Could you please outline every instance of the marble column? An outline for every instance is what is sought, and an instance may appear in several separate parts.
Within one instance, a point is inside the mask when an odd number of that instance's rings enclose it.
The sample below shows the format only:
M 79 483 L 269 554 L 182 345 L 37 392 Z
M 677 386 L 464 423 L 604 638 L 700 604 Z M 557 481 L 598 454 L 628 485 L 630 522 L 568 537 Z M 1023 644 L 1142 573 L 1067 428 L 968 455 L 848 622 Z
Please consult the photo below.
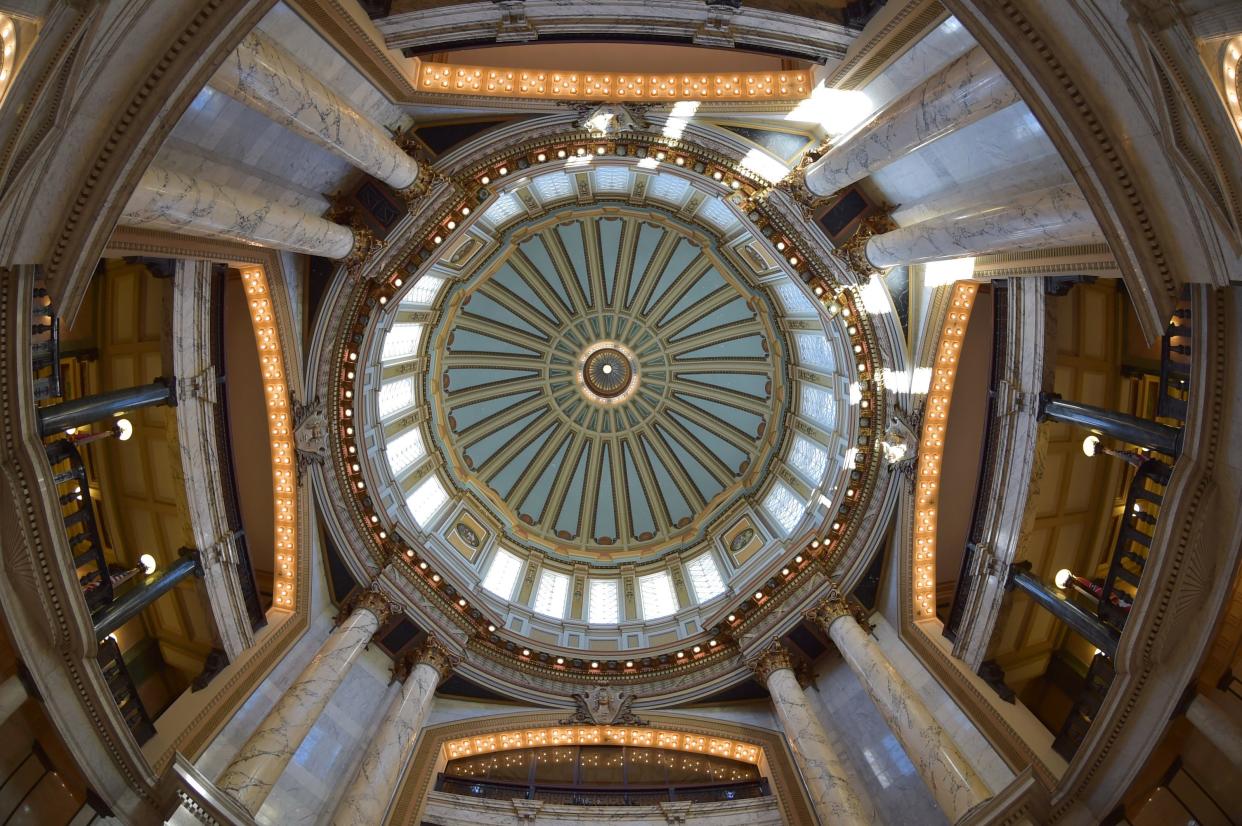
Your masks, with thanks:
M 1242 726 L 1213 700 L 1204 694 L 1197 694 L 1190 702 L 1186 711 L 1186 717 L 1202 735 L 1218 749 L 1233 765 L 1235 770 L 1242 776 Z
M 246 36 L 213 77 L 211 85 L 292 131 L 327 149 L 361 170 L 398 190 L 414 185 L 419 173 L 418 164 L 397 145 L 383 128 L 353 108 L 340 96 L 315 77 L 313 72 L 273 39 L 259 30 L 253 30 Z
M 394 676 L 404 680 L 402 688 L 393 699 L 376 734 L 360 764 L 352 783 L 336 811 L 333 826 L 370 826 L 381 823 L 393 796 L 402 770 L 409 760 L 430 707 L 437 685 L 456 665 L 458 658 L 434 638 L 430 637 L 413 655 L 394 666 Z
M 973 806 L 990 796 L 990 791 L 952 739 L 943 729 L 922 700 L 890 663 L 880 648 L 854 618 L 845 600 L 837 593 L 806 614 L 808 618 L 822 626 L 872 699 L 950 822 L 955 822 Z
M 279 203 L 274 199 L 217 184 L 157 166 L 151 166 L 145 172 L 122 214 L 120 223 L 131 226 L 147 225 L 198 236 L 219 237 L 290 251 L 336 259 L 347 257 L 355 247 L 355 232 L 349 228 Z
M 366 590 L 341 608 L 347 616 L 328 638 L 312 660 L 255 730 L 216 783 L 219 788 L 233 795 L 252 813 L 257 813 L 300 745 L 313 726 L 361 652 L 376 632 L 394 612 L 395 608 L 378 590 Z
M 876 172 L 907 154 L 954 131 L 1020 101 L 1020 96 L 981 47 L 975 47 L 920 85 L 891 102 L 850 133 L 840 139 L 822 156 L 807 167 L 804 182 L 808 190 L 818 196 L 828 196 L 850 184 Z
M 852 787 L 820 721 L 811 709 L 793 670 L 793 665 L 785 648 L 777 640 L 760 655 L 748 664 L 759 682 L 766 685 L 795 761 L 802 776 L 815 811 L 824 826 L 848 826 L 873 823 L 873 807 L 864 803 Z
M 1059 185 L 1023 195 L 1009 204 L 947 215 L 873 236 L 866 243 L 865 254 L 869 263 L 880 270 L 895 266 L 984 254 L 1103 242 L 1104 238 L 1081 192 L 1073 185 Z

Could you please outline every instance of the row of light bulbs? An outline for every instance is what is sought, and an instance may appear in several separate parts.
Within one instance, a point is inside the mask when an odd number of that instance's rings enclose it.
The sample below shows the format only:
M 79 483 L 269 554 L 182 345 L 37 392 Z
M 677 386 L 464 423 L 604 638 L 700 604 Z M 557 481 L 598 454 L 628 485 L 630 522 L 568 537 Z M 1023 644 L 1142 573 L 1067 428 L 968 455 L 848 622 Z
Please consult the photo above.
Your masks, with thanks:
M 921 620 L 935 617 L 936 563 L 936 535 L 940 481 L 948 415 L 957 367 L 978 284 L 970 281 L 961 281 L 953 286 L 950 306 L 941 330 L 930 386 L 925 404 L 926 412 L 918 460 L 917 487 L 914 533 L 915 538 L 913 591 L 915 615 Z
M 758 762 L 760 754 L 758 746 L 728 739 L 658 729 L 597 726 L 572 726 L 568 727 L 534 728 L 466 738 L 447 742 L 444 747 L 448 759 L 517 749 L 577 745 L 597 745 L 632 746 L 715 755 L 754 764 Z
M 806 70 L 716 74 L 651 74 L 596 72 L 587 73 L 568 70 L 525 70 L 509 67 L 492 67 L 424 62 L 420 64 L 416 86 L 421 91 L 430 93 L 539 98 L 549 97 L 590 100 L 793 100 L 805 98 L 812 87 L 810 72 Z
M 297 518 L 296 489 L 289 390 L 283 368 L 284 358 L 277 328 L 266 272 L 258 266 L 242 269 L 241 274 L 259 354 L 273 468 L 275 526 L 275 561 L 273 601 L 276 607 L 292 610 L 296 604 Z

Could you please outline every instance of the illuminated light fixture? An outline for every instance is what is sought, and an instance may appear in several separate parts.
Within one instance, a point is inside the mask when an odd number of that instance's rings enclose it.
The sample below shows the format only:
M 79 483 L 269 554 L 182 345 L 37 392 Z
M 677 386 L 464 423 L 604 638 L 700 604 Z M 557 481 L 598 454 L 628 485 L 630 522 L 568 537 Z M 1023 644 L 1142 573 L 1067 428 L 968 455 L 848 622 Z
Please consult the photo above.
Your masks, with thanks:
M 697 654 L 701 652 L 702 648 L 697 645 L 692 648 L 693 653 Z
M 454 220 L 449 220 L 446 225 L 448 230 L 452 230 L 456 228 L 457 224 Z
M 372 514 L 369 518 L 372 524 L 378 523 L 379 519 L 380 518 L 376 515 Z
M 781 570 L 781 574 L 784 576 L 788 576 L 790 573 L 790 569 L 786 567 Z
M 498 171 L 499 175 L 505 176 L 510 172 L 506 166 L 501 166 Z
M 484 174 L 479 181 L 484 185 L 490 184 L 491 180 L 490 176 Z
M 1072 571 L 1064 568 L 1057 571 L 1054 578 L 1054 583 L 1058 589 L 1065 589 L 1073 577 Z
M 523 649 L 522 652 L 522 656 L 527 657 L 531 656 L 531 651 L 528 649 Z
M 419 564 L 420 569 L 425 570 L 428 568 L 428 564 L 425 560 Z
M 352 381 L 355 377 L 355 373 L 351 370 L 346 373 L 346 377 L 347 379 Z
M 145 553 L 140 556 L 138 561 L 140 566 L 143 570 L 144 574 L 149 575 L 153 574 L 157 569 L 157 563 L 155 557 L 149 553 Z
M 489 632 L 494 633 L 497 629 L 497 627 L 493 624 L 489 624 L 487 627 Z
M 804 561 L 802 560 L 804 559 L 802 555 L 797 555 L 794 559 L 795 564 L 800 564 Z
M 471 210 L 468 206 L 463 206 L 460 211 L 463 216 L 469 215 Z
M 387 539 L 387 535 L 386 531 L 382 530 L 378 532 L 378 536 L 380 540 L 385 540 Z
M 810 544 L 813 549 L 818 548 L 820 544 L 820 540 L 818 539 L 812 539 Z
M 351 352 L 347 355 L 350 362 L 355 362 L 357 359 L 357 352 Z
M 380 296 L 378 300 L 381 305 L 385 305 L 389 299 L 385 296 Z
M 631 660 L 627 660 L 625 664 L 626 669 L 627 668 L 631 668 L 634 666 L 634 662 Z
M 709 641 L 709 647 L 715 647 L 718 645 L 718 641 L 714 639 L 713 639 Z
M 754 599 L 757 600 L 762 600 L 764 595 L 761 591 L 756 591 L 754 594 Z
M 563 149 L 559 149 L 557 152 L 558 159 L 565 159 L 567 152 Z
M 683 651 L 678 651 L 675 656 L 679 659 L 683 659 L 685 656 L 685 652 Z
M 442 580 L 439 574 L 432 574 L 431 578 L 433 582 L 438 583 Z
M 1091 434 L 1084 438 L 1081 446 L 1083 454 L 1089 457 L 1094 457 L 1099 451 L 1100 439 L 1096 434 Z
M 458 600 L 458 605 L 461 607 L 466 607 L 468 601 L 463 598 L 462 598 Z
M 729 614 L 727 617 L 727 621 L 732 623 L 732 622 L 736 621 L 736 615 L 734 614 Z
M 547 157 L 546 154 L 541 152 L 537 156 L 537 161 L 541 163 L 546 161 Z
M 414 553 L 413 549 L 407 549 L 406 552 L 406 556 L 409 558 L 413 558 L 415 554 Z
M 115 436 L 119 441 L 128 441 L 132 436 L 134 431 L 134 427 L 131 421 L 126 418 L 117 418 L 113 424 Z

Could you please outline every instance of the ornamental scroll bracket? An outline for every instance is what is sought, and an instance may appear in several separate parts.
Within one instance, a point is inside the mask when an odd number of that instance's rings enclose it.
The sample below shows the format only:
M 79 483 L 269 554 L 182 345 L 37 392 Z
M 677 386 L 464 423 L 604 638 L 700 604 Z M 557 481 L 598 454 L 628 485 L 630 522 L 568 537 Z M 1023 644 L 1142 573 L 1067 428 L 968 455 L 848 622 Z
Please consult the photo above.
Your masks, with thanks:
M 293 399 L 294 440 L 297 463 L 296 467 L 298 482 L 302 482 L 303 472 L 312 465 L 324 466 L 328 455 L 328 428 L 321 399 L 317 398 L 303 404 Z

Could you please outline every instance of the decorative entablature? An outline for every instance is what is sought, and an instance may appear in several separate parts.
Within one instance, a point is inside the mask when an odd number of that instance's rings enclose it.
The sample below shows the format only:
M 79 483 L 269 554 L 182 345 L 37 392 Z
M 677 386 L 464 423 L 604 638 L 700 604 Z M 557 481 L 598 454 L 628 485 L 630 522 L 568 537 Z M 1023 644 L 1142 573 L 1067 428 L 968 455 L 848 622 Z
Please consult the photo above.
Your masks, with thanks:
M 433 610 L 467 638 L 469 654 L 495 662 L 498 680 L 536 674 L 556 682 L 639 684 L 666 681 L 685 687 L 687 677 L 714 663 L 715 679 L 741 670 L 735 630 L 756 624 L 777 607 L 791 588 L 803 589 L 812 571 L 841 571 L 857 536 L 875 531 L 875 509 L 867 507 L 879 479 L 878 442 L 887 401 L 880 376 L 883 358 L 872 315 L 886 309 L 863 307 L 863 288 L 868 283 L 834 258 L 788 198 L 726 153 L 688 140 L 672 140 L 653 133 L 621 133 L 601 140 L 583 131 L 565 132 L 565 123 L 527 125 L 503 153 L 484 155 L 477 141 L 460 154 L 473 149 L 475 156 L 453 167 L 454 155 L 446 160 L 445 178 L 429 195 L 426 209 L 412 220 L 400 256 L 386 255 L 381 263 L 388 276 L 361 279 L 338 291 L 330 316 L 335 327 L 320 376 L 330 412 L 332 473 L 325 475 L 338 527 L 352 540 L 344 544 L 360 555 L 352 562 L 373 572 L 389 565 L 417 590 L 420 611 Z M 599 652 L 594 656 L 529 639 L 510 639 L 485 599 L 474 600 L 466 593 L 474 584 L 455 580 L 418 539 L 399 535 L 369 487 L 356 412 L 362 387 L 360 361 L 376 316 L 440 250 L 466 229 L 473 215 L 495 199 L 491 184 L 512 175 L 564 168 L 569 160 L 589 157 L 665 165 L 720 191 L 783 260 L 786 272 L 801 279 L 821 304 L 824 316 L 839 316 L 845 328 L 857 380 L 850 389 L 856 405 L 849 470 L 838 508 L 808 538 L 798 538 L 752 592 L 716 603 L 706 629 L 695 636 L 642 650 Z

